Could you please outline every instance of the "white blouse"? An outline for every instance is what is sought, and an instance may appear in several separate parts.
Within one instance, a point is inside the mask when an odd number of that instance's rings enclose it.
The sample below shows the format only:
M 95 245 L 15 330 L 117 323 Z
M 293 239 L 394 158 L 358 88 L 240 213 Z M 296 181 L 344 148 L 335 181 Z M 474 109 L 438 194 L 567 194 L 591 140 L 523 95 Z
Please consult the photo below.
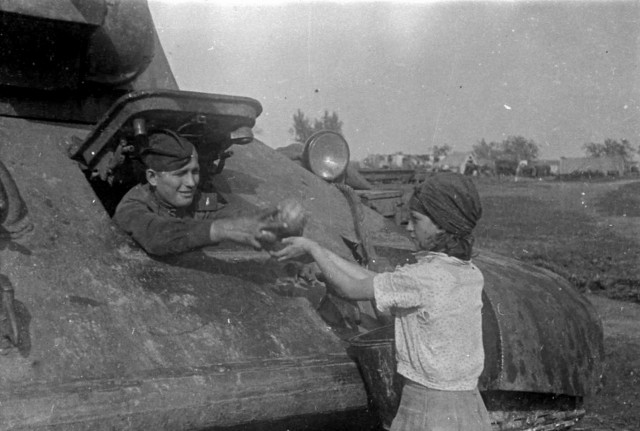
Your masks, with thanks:
M 440 253 L 429 253 L 419 258 L 417 263 L 396 268 L 393 272 L 379 273 L 374 278 L 374 291 L 377 308 L 381 311 L 390 310 L 395 317 L 395 337 L 398 372 L 405 377 L 430 388 L 441 390 L 471 390 L 475 388 L 484 365 L 484 354 L 482 338 L 481 297 L 484 280 L 481 272 L 474 264 Z

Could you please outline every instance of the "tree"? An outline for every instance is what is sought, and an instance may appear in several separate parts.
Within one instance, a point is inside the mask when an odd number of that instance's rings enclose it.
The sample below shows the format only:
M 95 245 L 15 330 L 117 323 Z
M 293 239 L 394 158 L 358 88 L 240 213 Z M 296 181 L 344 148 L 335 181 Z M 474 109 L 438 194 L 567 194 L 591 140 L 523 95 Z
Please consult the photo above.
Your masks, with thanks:
M 293 135 L 296 141 L 303 143 L 307 141 L 307 139 L 315 133 L 324 130 L 330 130 L 338 133 L 342 133 L 343 122 L 339 118 L 337 112 L 333 112 L 330 114 L 326 109 L 322 118 L 313 120 L 313 126 L 311 119 L 307 118 L 303 112 L 299 108 L 293 116 L 293 126 L 288 132 Z
M 602 143 L 587 143 L 583 146 L 587 155 L 592 157 L 615 156 L 621 156 L 627 162 L 632 156 L 633 149 L 630 143 L 625 139 L 623 139 L 619 142 L 608 138 Z
M 487 144 L 483 137 L 477 144 L 472 146 L 473 153 L 477 159 L 495 160 L 498 159 L 498 154 L 501 152 L 499 148 L 499 144 L 492 142 Z
M 439 160 L 442 158 L 446 157 L 451 150 L 453 148 L 447 144 L 440 146 L 435 145 L 432 147 L 432 151 L 434 159 L 435 160 Z
M 501 148 L 504 158 L 519 161 L 525 160 L 529 161 L 534 160 L 538 157 L 539 150 L 537 144 L 532 140 L 528 140 L 521 136 L 510 136 L 501 143 Z
M 293 127 L 289 130 L 290 134 L 293 134 L 296 141 L 301 142 L 305 142 L 309 136 L 313 135 L 313 128 L 310 123 L 310 121 L 299 108 L 293 116 Z
M 342 128 L 343 122 L 339 120 L 337 113 L 333 111 L 331 115 L 325 110 L 324 114 L 321 121 L 317 120 L 315 122 L 314 127 L 316 131 L 323 130 L 330 130 L 338 133 L 342 133 Z
M 492 160 L 510 160 L 516 162 L 524 160 L 530 161 L 537 159 L 540 150 L 533 140 L 528 140 L 521 136 L 510 136 L 501 143 L 493 142 L 488 143 L 483 139 L 477 144 L 473 146 L 473 152 L 476 157 Z

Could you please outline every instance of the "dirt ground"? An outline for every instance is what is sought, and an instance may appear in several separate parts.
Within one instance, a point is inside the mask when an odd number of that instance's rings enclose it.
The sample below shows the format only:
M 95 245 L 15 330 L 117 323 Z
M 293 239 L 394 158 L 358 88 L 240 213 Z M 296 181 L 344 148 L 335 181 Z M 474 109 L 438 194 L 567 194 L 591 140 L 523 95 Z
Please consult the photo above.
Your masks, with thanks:
M 573 429 L 579 431 L 596 430 L 601 431 L 625 430 L 632 431 L 640 430 L 640 305 L 632 303 L 614 300 L 589 294 L 589 298 L 596 307 L 603 321 L 605 340 L 605 358 L 602 390 L 595 396 L 587 399 L 586 406 L 587 416 Z
M 552 270 L 568 278 L 574 286 L 588 297 L 599 313 L 603 323 L 605 338 L 605 359 L 601 391 L 586 400 L 587 416 L 572 429 L 579 431 L 603 431 L 640 430 L 640 180 L 562 182 L 553 180 L 520 179 L 517 183 L 512 177 L 503 179 L 493 178 L 478 178 L 477 183 L 484 207 L 483 219 L 477 228 L 477 246 L 505 254 Z

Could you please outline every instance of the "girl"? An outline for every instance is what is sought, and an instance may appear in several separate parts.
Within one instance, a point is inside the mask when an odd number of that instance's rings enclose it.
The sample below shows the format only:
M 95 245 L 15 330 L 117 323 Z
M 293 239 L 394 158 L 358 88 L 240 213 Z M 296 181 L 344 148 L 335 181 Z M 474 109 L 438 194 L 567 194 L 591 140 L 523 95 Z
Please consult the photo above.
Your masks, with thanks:
M 478 379 L 483 369 L 484 358 L 481 319 L 483 276 L 471 260 L 473 240 L 472 231 L 482 213 L 479 196 L 470 178 L 455 173 L 441 173 L 430 177 L 414 191 L 410 201 L 411 218 L 408 229 L 413 231 L 414 240 L 422 251 L 417 255 L 417 263 L 396 268 L 393 272 L 375 273 L 342 258 L 309 239 L 301 237 L 284 238 L 286 247 L 271 254 L 281 260 L 307 254 L 312 256 L 325 276 L 328 285 L 336 289 L 338 294 L 354 300 L 374 300 L 380 311 L 390 310 L 395 320 L 395 338 L 398 373 L 405 378 L 400 405 L 390 431 L 428 430 L 491 431 L 490 419 L 477 387 Z

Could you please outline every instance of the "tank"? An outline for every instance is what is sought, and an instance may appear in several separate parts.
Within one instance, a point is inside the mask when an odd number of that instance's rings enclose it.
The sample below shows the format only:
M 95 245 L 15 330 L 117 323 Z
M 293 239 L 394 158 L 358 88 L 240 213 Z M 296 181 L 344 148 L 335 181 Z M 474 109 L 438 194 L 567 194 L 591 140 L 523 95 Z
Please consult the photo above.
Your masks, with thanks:
M 19 0 L 0 2 L 2 53 L 0 74 L 0 430 L 380 429 L 388 426 L 385 405 L 394 406 L 393 392 L 372 391 L 377 377 L 396 378 L 393 372 L 371 376 L 371 351 L 391 347 L 385 334 L 389 319 L 376 313 L 370 303 L 348 302 L 330 295 L 319 279 L 304 275 L 305 262 L 276 263 L 264 252 L 226 244 L 169 257 L 150 257 L 110 221 L 120 197 L 141 178 L 136 154 L 149 130 L 159 127 L 172 129 L 193 141 L 202 157 L 201 195 L 223 202 L 227 214 L 264 210 L 287 198 L 297 198 L 311 215 L 304 233 L 345 257 L 379 270 L 411 262 L 412 242 L 398 226 L 364 205 L 345 184 L 328 182 L 254 138 L 251 130 L 263 107 L 252 97 L 179 91 L 144 1 L 104 0 L 47 0 L 34 3 Z M 480 384 L 497 429 L 531 429 L 542 422 L 568 428 L 583 414 L 582 399 L 598 388 L 603 349 L 601 324 L 590 304 L 557 275 L 481 250 L 477 263 L 486 277 L 483 316 L 486 363 Z

